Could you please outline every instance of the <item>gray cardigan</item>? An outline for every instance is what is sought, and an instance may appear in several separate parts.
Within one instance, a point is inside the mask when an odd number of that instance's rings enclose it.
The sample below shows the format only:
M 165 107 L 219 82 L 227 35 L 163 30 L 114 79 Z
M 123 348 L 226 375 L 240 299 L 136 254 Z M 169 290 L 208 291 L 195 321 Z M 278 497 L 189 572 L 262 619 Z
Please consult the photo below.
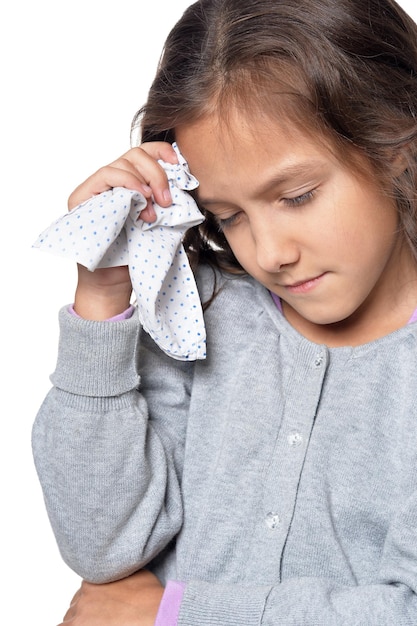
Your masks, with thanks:
M 49 515 L 63 558 L 81 577 L 98 583 L 122 577 L 148 564 L 163 582 L 171 578 L 187 582 L 178 625 L 184 626 L 417 626 L 417 323 L 364 346 L 329 349 L 306 340 L 288 324 L 265 289 L 250 278 L 228 278 L 206 313 L 208 359 L 193 363 L 176 361 L 164 355 L 138 326 L 137 317 L 114 323 L 85 321 L 70 315 L 65 308 L 60 313 L 61 332 L 57 367 L 51 379 L 54 386 L 41 407 L 33 428 L 34 455 Z M 211 273 L 209 269 L 200 275 L 200 289 L 207 298 L 211 291 Z

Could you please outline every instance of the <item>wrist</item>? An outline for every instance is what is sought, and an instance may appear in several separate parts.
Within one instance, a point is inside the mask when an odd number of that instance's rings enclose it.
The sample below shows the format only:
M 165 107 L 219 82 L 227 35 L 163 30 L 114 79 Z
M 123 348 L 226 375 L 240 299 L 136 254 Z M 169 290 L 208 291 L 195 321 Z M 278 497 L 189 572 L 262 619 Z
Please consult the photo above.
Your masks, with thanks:
M 79 279 L 75 295 L 73 308 L 76 314 L 85 319 L 99 321 L 103 321 L 118 315 L 124 311 L 129 307 L 132 292 L 132 288 L 127 268 L 123 267 L 109 269 L 97 269 L 92 273 L 82 266 L 78 266 Z
M 131 293 L 115 293 L 113 290 L 110 294 L 102 293 L 95 293 L 90 290 L 84 293 L 84 290 L 77 288 L 74 300 L 73 309 L 77 315 L 87 320 L 102 321 L 110 319 L 119 315 L 128 309 L 130 305 L 130 299 Z
M 115 318 L 121 314 L 129 308 L 129 301 L 125 305 L 118 302 L 102 302 L 90 300 L 86 301 L 75 298 L 73 309 L 78 316 L 84 319 L 94 321 L 103 321 Z

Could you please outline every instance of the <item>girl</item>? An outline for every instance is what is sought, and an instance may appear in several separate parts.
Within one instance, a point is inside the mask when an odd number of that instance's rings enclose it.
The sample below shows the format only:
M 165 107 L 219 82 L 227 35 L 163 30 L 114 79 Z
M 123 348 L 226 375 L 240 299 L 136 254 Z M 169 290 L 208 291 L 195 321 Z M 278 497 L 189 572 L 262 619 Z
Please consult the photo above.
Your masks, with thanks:
M 70 196 L 70 210 L 91 196 L 119 186 L 141 192 L 149 201 L 141 217 L 149 223 L 156 219 L 151 197 L 164 208 L 170 205 L 167 177 L 158 160 L 177 164 L 174 140 L 200 185 L 193 193 L 206 221 L 188 230 L 184 243 L 194 268 L 205 313 L 207 358 L 194 361 L 178 361 L 167 355 L 142 331 L 130 304 L 131 284 L 126 266 L 89 271 L 81 265 L 73 309 L 62 308 L 60 349 L 52 388 L 36 418 L 33 435 L 35 457 L 52 525 L 65 561 L 86 580 L 64 620 L 77 625 L 150 624 L 276 626 L 320 625 L 409 626 L 417 624 L 417 207 L 416 202 L 417 26 L 392 0 L 201 0 L 191 6 L 170 34 L 146 105 L 135 118 L 143 143 L 91 176 Z

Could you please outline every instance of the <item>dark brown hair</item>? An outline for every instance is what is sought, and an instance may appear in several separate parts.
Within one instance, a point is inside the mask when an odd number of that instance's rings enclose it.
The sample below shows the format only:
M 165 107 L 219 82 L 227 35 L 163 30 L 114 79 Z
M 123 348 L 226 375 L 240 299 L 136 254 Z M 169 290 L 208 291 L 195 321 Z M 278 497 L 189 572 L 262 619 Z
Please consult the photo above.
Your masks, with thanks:
M 265 115 L 268 119 L 289 120 L 329 142 L 338 157 L 355 165 L 355 155 L 365 156 L 378 181 L 388 193 L 394 193 L 402 230 L 417 259 L 416 152 L 417 121 L 417 27 L 408 15 L 392 0 L 200 0 L 189 7 L 168 36 L 157 73 L 146 104 L 134 117 L 132 128 L 140 127 L 142 141 L 175 141 L 175 127 L 195 121 L 216 108 L 225 118 L 231 105 L 241 110 L 243 115 Z M 203 224 L 188 231 L 184 244 L 194 263 L 204 260 L 233 272 L 241 269 L 214 219 L 207 213 Z

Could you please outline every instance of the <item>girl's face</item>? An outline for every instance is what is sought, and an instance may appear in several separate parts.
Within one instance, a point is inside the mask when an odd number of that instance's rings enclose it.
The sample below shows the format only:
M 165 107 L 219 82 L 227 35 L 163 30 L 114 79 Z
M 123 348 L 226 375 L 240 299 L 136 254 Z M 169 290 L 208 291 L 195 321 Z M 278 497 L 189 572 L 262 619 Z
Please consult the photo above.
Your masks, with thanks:
M 342 164 L 322 143 L 317 143 L 297 130 L 247 120 L 237 115 L 232 115 L 227 129 L 213 116 L 176 130 L 176 138 L 181 151 L 199 182 L 198 197 L 201 205 L 214 214 L 236 257 L 246 271 L 283 300 L 284 313 L 293 326 L 310 339 L 330 345 L 360 344 L 383 335 L 405 324 L 417 305 L 417 273 L 411 254 L 399 235 L 396 205 L 366 173 L 360 177 Z

